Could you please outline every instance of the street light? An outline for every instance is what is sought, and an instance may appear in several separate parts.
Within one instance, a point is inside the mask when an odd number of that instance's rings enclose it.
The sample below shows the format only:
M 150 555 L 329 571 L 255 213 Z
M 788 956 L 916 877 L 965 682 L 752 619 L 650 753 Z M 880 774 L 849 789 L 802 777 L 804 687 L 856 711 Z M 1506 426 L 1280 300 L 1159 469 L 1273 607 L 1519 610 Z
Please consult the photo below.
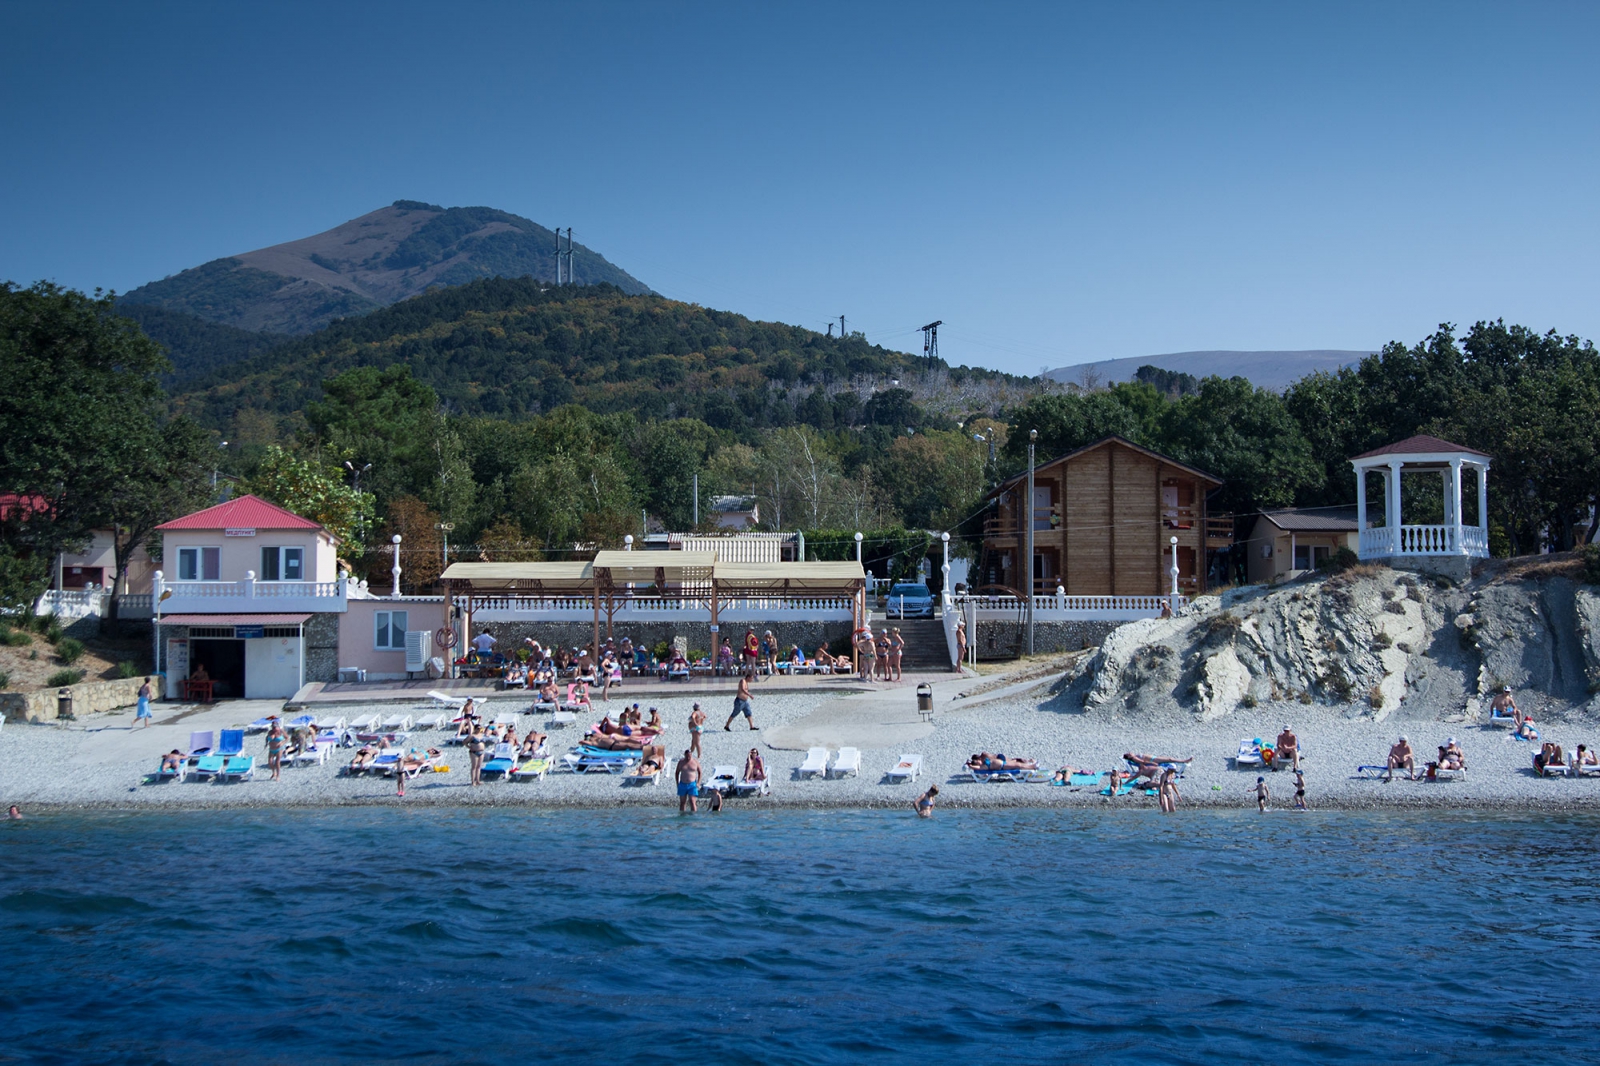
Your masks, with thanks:
M 218 470 L 214 461 L 213 473 L 211 485 L 214 495 L 217 486 L 218 478 Z M 228 448 L 229 441 L 224 440 L 219 442 L 218 448 L 221 450 Z
M 371 470 L 373 465 L 370 462 L 361 467 L 356 467 L 351 461 L 347 460 L 342 463 L 346 469 L 353 473 L 353 489 L 358 495 L 360 492 L 360 482 L 362 475 Z
M 399 557 L 402 538 L 400 534 L 395 534 L 390 538 L 393 546 L 392 585 L 391 598 L 398 598 L 400 594 L 400 588 L 399 584 L 401 569 Z
M 1175 535 L 1170 537 L 1171 554 L 1172 558 L 1170 569 L 1171 583 L 1171 607 L 1176 614 L 1179 592 L 1178 539 Z
M 435 528 L 441 532 L 443 540 L 443 563 L 446 570 L 449 566 L 448 559 L 448 533 L 455 528 L 455 524 L 448 522 L 435 523 Z
M 1025 588 L 1027 608 L 1027 651 L 1030 656 L 1034 654 L 1035 645 L 1034 632 L 1034 501 L 1035 455 L 1037 429 L 1029 430 L 1027 492 L 1024 510 L 1026 517 L 1026 581 Z

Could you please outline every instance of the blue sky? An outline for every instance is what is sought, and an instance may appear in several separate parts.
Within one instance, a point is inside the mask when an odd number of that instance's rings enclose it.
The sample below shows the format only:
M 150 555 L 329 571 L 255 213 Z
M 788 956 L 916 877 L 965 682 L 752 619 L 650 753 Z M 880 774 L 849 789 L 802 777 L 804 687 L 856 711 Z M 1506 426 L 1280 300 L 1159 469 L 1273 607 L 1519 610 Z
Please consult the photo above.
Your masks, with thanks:
M 1198 349 L 1365 348 L 1488 317 L 1597 337 L 1597 95 L 1591 51 L 1600 34 L 1600 5 L 1439 3 L 763 4 L 37 4 L 0 2 L 0 278 L 123 290 L 217 257 L 308 235 L 400 198 L 499 208 L 562 227 L 668 296 L 821 329 L 840 314 L 886 346 L 920 348 L 916 326 L 938 317 L 945 358 L 1025 373 L 1088 360 Z

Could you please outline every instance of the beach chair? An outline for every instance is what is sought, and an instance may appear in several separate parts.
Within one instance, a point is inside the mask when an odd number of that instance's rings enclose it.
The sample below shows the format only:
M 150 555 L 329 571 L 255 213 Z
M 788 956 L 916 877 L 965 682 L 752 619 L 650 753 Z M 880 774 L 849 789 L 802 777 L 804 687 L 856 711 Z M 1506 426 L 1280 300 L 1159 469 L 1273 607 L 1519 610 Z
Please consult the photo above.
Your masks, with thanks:
M 732 792 L 740 777 L 739 769 L 732 766 L 714 766 L 710 777 L 705 780 L 702 787 L 722 792 Z
M 214 733 L 210 731 L 198 731 L 191 733 L 188 750 L 188 754 L 191 761 L 196 758 L 212 754 L 215 746 Z
M 303 714 L 285 722 L 285 730 L 296 728 L 315 728 L 317 724 L 316 716 L 309 714 Z
M 885 776 L 891 781 L 914 782 L 920 774 L 922 765 L 923 756 L 919 754 L 901 754 L 898 764 L 886 771 Z
M 388 732 L 405 732 L 412 729 L 413 720 L 411 716 L 403 713 L 388 716 L 383 722 L 382 729 Z
M 375 732 L 380 728 L 382 719 L 378 713 L 369 713 L 355 718 L 348 724 L 348 728 L 355 733 L 368 732 Z
M 431 705 L 459 713 L 467 701 L 467 697 L 458 697 L 436 690 L 430 690 L 427 694 L 428 698 L 432 701 Z
M 347 721 L 344 716 L 316 716 L 311 724 L 319 734 L 326 733 L 338 734 L 347 728 Z
M 186 769 L 186 777 L 208 778 L 214 778 L 224 769 L 224 757 L 220 755 L 206 755 L 192 760 Z
M 391 775 L 399 766 L 405 753 L 397 748 L 378 752 L 369 769 L 373 772 L 386 776 Z
M 1264 765 L 1259 738 L 1243 738 L 1239 743 L 1238 751 L 1233 757 L 1233 762 L 1235 769 L 1257 769 Z
M 969 766 L 967 772 L 975 783 L 1017 782 L 1022 783 L 1030 783 L 1048 780 L 1051 774 L 1038 768 L 975 769 Z
M 233 756 L 222 756 L 223 766 L 215 776 L 218 781 L 232 779 L 238 781 L 252 779 L 255 767 L 254 758 L 250 756 L 240 755 Z
M 500 774 L 503 780 L 516 766 L 517 753 L 513 745 L 506 743 L 496 744 L 490 758 L 482 765 L 481 774 Z
M 561 703 L 560 710 L 574 712 L 587 711 L 592 710 L 592 704 L 589 698 L 586 687 L 580 682 L 569 682 L 565 699 Z
M 574 711 L 558 710 L 551 714 L 547 720 L 547 725 L 553 728 L 564 728 L 574 723 L 578 716 Z
M 1490 727 L 1510 730 L 1516 728 L 1517 723 L 1514 715 L 1497 715 L 1491 707 L 1487 722 Z
M 308 748 L 293 755 L 290 760 L 291 764 L 320 765 L 325 764 L 329 753 L 335 745 L 331 743 L 324 743 L 320 741 L 315 742 Z
M 828 767 L 829 753 L 827 747 L 812 747 L 808 751 L 805 759 L 797 770 L 798 776 L 802 778 L 819 774 L 826 776 Z
M 545 755 L 524 760 L 509 773 L 511 777 L 518 780 L 543 779 L 552 767 L 552 760 Z
M 269 715 L 252 721 L 244 727 L 244 731 L 249 733 L 260 732 L 264 732 L 270 729 L 274 721 L 278 720 L 278 715 Z
M 642 786 L 646 784 L 658 785 L 663 772 L 663 767 L 654 764 L 646 765 L 642 763 L 638 767 L 625 775 L 623 785 Z
M 1359 777 L 1369 779 L 1380 779 L 1386 777 L 1390 772 L 1386 764 L 1381 765 L 1363 764 L 1356 767 L 1356 773 Z M 1408 772 L 1403 769 L 1396 769 L 1394 772 L 1397 777 L 1408 777 Z
M 215 754 L 226 756 L 241 755 L 243 751 L 244 739 L 244 730 L 240 729 L 236 730 L 225 729 L 220 731 L 220 739 L 216 748 Z
M 185 775 L 185 768 L 182 761 L 175 767 L 165 767 L 163 755 L 163 764 L 159 765 L 157 770 L 153 777 L 155 781 L 179 780 Z
M 517 712 L 498 712 L 490 721 L 489 725 L 499 726 L 503 727 L 508 725 L 516 727 L 520 730 L 521 722 L 521 714 Z
M 1569 753 L 1567 763 L 1559 764 L 1553 763 L 1545 765 L 1542 769 L 1537 762 L 1531 760 L 1536 776 L 1570 776 L 1568 764 L 1572 757 Z M 1537 756 L 1539 752 L 1533 752 L 1532 756 Z
M 1587 776 L 1600 776 L 1600 764 L 1592 763 L 1578 763 L 1576 751 L 1568 753 L 1568 776 L 1575 778 Z
M 861 754 L 858 748 L 852 747 L 840 747 L 831 770 L 831 776 L 838 777 L 849 775 L 859 776 L 861 761 Z
M 414 724 L 414 728 L 419 730 L 443 728 L 449 720 L 448 716 L 442 712 L 435 712 L 418 717 Z
M 1435 766 L 1432 772 L 1431 780 L 1437 781 L 1464 780 L 1466 775 L 1465 769 L 1448 769 Z M 1558 765 L 1554 767 L 1555 773 L 1565 776 L 1566 767 L 1562 765 Z
M 563 757 L 563 761 L 575 772 L 602 772 L 614 774 L 626 772 L 634 766 L 642 761 L 642 753 L 638 751 L 614 751 L 586 748 L 581 746 Z
M 770 794 L 770 786 L 769 775 L 763 762 L 763 775 L 755 778 L 745 778 L 741 775 L 740 779 L 733 785 L 732 791 L 735 796 L 765 796 Z

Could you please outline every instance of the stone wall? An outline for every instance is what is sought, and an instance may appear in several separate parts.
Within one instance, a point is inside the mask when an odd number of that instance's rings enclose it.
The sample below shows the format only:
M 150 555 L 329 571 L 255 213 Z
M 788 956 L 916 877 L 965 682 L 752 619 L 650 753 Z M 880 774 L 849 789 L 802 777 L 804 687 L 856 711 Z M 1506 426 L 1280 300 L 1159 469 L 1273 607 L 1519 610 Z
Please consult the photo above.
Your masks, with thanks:
M 1079 650 L 1085 647 L 1099 646 L 1110 632 L 1123 623 L 1088 621 L 1036 621 L 1034 628 L 1034 648 L 1037 655 Z M 977 623 L 976 655 L 979 660 L 988 661 L 1015 658 L 1021 654 L 1025 643 L 1025 624 L 1017 621 L 994 621 L 980 619 Z
M 73 712 L 76 717 L 131 706 L 137 702 L 137 693 L 144 680 L 142 676 L 108 681 L 83 682 L 70 687 L 73 699 Z M 52 688 L 29 693 L 0 693 L 0 715 L 7 721 L 45 722 L 57 720 L 59 689 Z M 163 678 L 153 675 L 151 682 L 155 699 L 161 699 Z
M 852 629 L 850 621 L 789 621 L 754 624 L 725 625 L 719 635 L 730 640 L 736 650 L 741 646 L 746 628 L 754 628 L 758 636 L 768 630 L 773 632 L 782 654 L 793 644 L 799 644 L 809 658 L 821 643 L 850 639 Z M 583 647 L 593 640 L 593 623 L 496 622 L 477 627 L 472 636 L 486 629 L 497 638 L 499 650 L 506 651 L 521 646 L 525 638 L 531 637 L 545 647 Z M 711 651 L 711 636 L 708 622 L 683 623 L 653 622 L 614 626 L 612 636 L 618 642 L 626 635 L 637 645 L 643 643 L 648 649 L 679 636 L 686 638 L 690 650 Z M 601 630 L 603 640 L 605 631 L 603 623 Z M 458 648 L 456 654 L 465 654 Z
M 339 629 L 340 615 L 333 613 L 312 614 L 303 627 L 304 653 L 304 681 L 309 682 L 332 682 L 338 680 L 339 651 Z

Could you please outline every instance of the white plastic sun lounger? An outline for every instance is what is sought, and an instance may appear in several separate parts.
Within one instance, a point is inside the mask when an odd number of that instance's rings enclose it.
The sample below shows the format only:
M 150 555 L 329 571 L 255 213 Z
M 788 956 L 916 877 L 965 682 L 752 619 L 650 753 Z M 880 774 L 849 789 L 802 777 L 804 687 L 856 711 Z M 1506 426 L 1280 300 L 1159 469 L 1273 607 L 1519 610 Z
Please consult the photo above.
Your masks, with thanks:
M 852 747 L 841 747 L 838 751 L 830 774 L 835 777 L 842 777 L 848 774 L 859 776 L 861 761 L 861 754 L 858 748 Z
M 415 722 L 414 727 L 418 730 L 443 728 L 450 719 L 445 713 L 437 712 L 421 716 Z
M 412 729 L 413 720 L 410 715 L 402 714 L 395 714 L 384 719 L 382 727 L 385 731 L 394 732 L 405 732 Z
M 1507 715 L 1503 716 L 1494 714 L 1492 709 L 1487 720 L 1489 726 L 1494 728 L 1515 729 L 1517 723 L 1514 715 Z
M 467 701 L 467 697 L 457 697 L 435 690 L 430 690 L 427 695 L 435 704 L 459 712 L 464 706 Z
M 711 776 L 703 782 L 703 787 L 724 792 L 731 792 L 739 779 L 739 770 L 732 766 L 715 766 L 712 771 Z
M 738 796 L 764 796 L 770 794 L 770 782 L 766 776 L 756 778 L 741 778 L 733 787 L 733 793 Z
M 1254 769 L 1259 768 L 1264 764 L 1259 743 L 1255 738 L 1245 738 L 1240 741 L 1238 750 L 1233 758 L 1234 768 L 1239 769 Z
M 342 716 L 322 717 L 318 715 L 313 724 L 318 733 L 332 732 L 337 733 L 342 732 L 348 725 L 346 718 Z
M 330 743 L 315 742 L 307 749 L 292 756 L 290 761 L 294 764 L 312 764 L 321 765 L 325 763 L 329 753 L 334 745 Z
M 805 759 L 799 767 L 797 771 L 800 777 L 813 776 L 818 774 L 827 775 L 829 753 L 827 747 L 812 747 L 808 751 Z
M 501 712 L 494 715 L 489 724 L 500 726 L 510 725 L 520 728 L 521 714 L 517 712 Z
M 897 765 L 888 770 L 885 775 L 890 781 L 915 781 L 920 774 L 923 758 L 922 754 L 902 754 Z
M 380 726 L 383 718 L 377 713 L 370 713 L 356 717 L 350 722 L 348 728 L 356 732 L 376 732 Z
M 565 710 L 556 710 L 550 716 L 548 720 L 548 725 L 555 728 L 563 728 L 572 724 L 577 720 L 577 713 Z
M 1576 778 L 1586 776 L 1600 776 L 1600 764 L 1592 763 L 1577 763 L 1576 752 L 1568 753 L 1568 776 Z

